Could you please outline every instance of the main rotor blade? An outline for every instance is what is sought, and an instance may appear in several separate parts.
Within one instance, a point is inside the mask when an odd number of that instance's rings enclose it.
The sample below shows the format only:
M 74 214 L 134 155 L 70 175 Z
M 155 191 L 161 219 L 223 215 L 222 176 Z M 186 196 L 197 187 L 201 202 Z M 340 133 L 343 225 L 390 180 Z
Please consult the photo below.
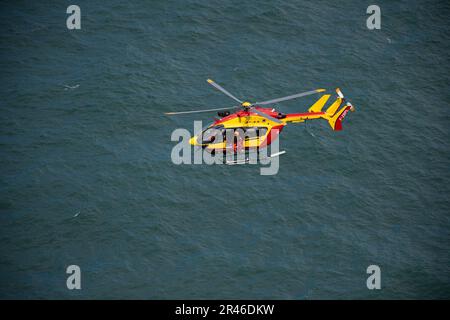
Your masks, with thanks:
M 253 104 L 260 105 L 264 105 L 271 104 L 279 102 L 293 99 L 309 95 L 325 91 L 325 89 L 317 89 L 315 90 L 309 91 L 292 95 L 279 98 L 265 101 L 261 102 L 257 102 Z
M 186 111 L 176 112 L 172 112 L 164 113 L 167 115 L 174 115 L 183 114 L 198 113 L 209 112 L 223 110 L 230 110 L 239 108 L 241 106 L 232 106 L 234 107 L 222 108 L 210 109 L 202 110 Z
M 280 120 L 268 115 L 267 114 L 260 111 L 255 108 L 251 108 L 251 111 L 256 113 L 261 116 L 267 119 L 280 124 L 283 122 L 281 121 Z
M 242 101 L 238 99 L 222 87 L 216 83 L 212 80 L 211 79 L 207 79 L 207 82 L 213 86 L 217 89 L 225 94 L 236 101 L 240 103 L 242 103 Z

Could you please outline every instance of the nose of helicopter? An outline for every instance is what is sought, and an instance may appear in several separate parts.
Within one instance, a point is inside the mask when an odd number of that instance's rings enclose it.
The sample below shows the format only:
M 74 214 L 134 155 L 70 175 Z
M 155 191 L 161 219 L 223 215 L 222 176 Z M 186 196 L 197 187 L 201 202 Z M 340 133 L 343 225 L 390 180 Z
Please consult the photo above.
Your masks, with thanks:
M 191 137 L 189 140 L 189 144 L 192 145 L 196 145 L 196 143 L 197 137 L 195 136 Z

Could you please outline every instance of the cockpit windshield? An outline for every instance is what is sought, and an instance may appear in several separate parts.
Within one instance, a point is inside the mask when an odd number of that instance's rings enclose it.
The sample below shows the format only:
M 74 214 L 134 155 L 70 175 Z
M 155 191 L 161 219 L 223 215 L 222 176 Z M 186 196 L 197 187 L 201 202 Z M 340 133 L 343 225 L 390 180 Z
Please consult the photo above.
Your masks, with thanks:
M 207 129 L 203 131 L 201 136 L 198 137 L 198 142 L 202 144 L 206 144 L 215 142 L 216 143 L 221 142 L 223 141 L 223 137 L 225 130 L 223 126 L 216 126 L 208 128 Z

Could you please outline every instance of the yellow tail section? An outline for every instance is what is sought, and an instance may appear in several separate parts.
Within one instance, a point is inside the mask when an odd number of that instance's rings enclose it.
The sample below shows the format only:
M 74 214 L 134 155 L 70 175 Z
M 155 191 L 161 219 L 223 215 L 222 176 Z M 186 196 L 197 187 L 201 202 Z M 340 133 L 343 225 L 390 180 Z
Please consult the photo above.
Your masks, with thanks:
M 337 98 L 333 104 L 326 110 L 326 114 L 331 117 L 334 115 L 341 104 L 342 103 L 342 99 L 341 98 Z
M 329 124 L 333 130 L 338 131 L 342 130 L 342 122 L 345 117 L 350 110 L 351 106 L 346 105 L 342 108 L 332 116 L 329 116 L 327 113 L 324 117 L 327 121 L 328 119 Z
M 349 103 L 345 103 L 343 107 L 339 109 L 342 105 L 345 100 L 342 96 L 337 97 L 335 101 L 329 106 L 325 112 L 321 111 L 329 99 L 331 95 L 328 94 L 324 95 L 311 106 L 308 110 L 308 112 L 313 114 L 290 115 L 281 121 L 288 122 L 303 122 L 307 120 L 322 118 L 327 120 L 332 129 L 337 131 L 342 130 L 342 122 L 345 117 L 349 111 L 354 111 L 354 107 Z
M 342 130 L 342 121 L 348 112 L 348 111 L 352 110 L 352 106 L 347 104 L 348 105 L 344 105 L 338 112 L 339 107 L 343 104 L 343 98 L 337 98 L 326 111 L 321 117 L 327 120 L 332 129 L 337 131 Z M 324 96 L 311 107 L 310 110 L 317 106 L 325 96 Z M 329 97 L 328 95 L 324 101 L 322 105 L 320 105 L 320 109 L 314 109 L 320 111 L 324 104 Z
M 323 107 L 326 103 L 331 95 L 323 95 L 320 99 L 315 102 L 308 110 L 310 112 L 321 112 L 321 111 Z

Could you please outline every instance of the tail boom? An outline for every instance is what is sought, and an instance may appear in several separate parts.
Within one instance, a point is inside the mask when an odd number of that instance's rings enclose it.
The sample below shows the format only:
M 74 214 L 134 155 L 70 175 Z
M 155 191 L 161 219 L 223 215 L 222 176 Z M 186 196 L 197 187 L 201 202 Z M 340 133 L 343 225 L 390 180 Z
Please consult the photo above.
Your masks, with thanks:
M 350 103 L 346 101 L 339 89 L 336 89 L 338 96 L 336 100 L 325 110 L 327 111 L 321 111 L 330 97 L 330 95 L 324 95 L 313 104 L 308 110 L 308 112 L 287 114 L 286 113 L 285 117 L 280 119 L 283 123 L 299 123 L 303 122 L 307 120 L 317 119 L 321 118 L 327 120 L 329 124 L 333 130 L 338 131 L 342 130 L 342 122 L 349 111 L 354 111 L 354 107 Z M 340 110 L 339 108 L 344 104 L 344 105 Z

